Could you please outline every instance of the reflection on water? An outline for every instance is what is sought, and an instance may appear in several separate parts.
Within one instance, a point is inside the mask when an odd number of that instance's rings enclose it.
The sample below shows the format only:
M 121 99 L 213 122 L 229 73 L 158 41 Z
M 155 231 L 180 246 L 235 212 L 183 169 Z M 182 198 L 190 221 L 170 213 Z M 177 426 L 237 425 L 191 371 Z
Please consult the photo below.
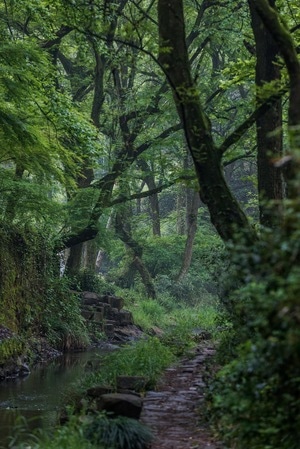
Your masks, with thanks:
M 49 427 L 55 423 L 64 394 L 73 383 L 81 379 L 86 369 L 87 364 L 99 358 L 100 352 L 95 350 L 86 352 L 69 353 L 57 358 L 48 364 L 37 366 L 27 378 L 13 379 L 0 383 L 0 444 L 7 448 L 7 438 L 11 435 L 18 416 L 23 416 L 27 419 L 29 429 Z

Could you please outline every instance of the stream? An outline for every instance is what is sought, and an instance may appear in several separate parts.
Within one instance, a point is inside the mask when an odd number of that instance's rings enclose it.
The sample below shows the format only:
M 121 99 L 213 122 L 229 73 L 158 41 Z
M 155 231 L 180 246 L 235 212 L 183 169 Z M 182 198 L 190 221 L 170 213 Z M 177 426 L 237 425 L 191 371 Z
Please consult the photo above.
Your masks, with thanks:
M 67 353 L 45 364 L 41 364 L 32 369 L 31 373 L 26 377 L 7 380 L 0 383 L 0 447 L 8 447 L 9 437 L 13 436 L 17 432 L 15 427 L 19 416 L 23 416 L 27 420 L 29 430 L 40 428 L 48 428 L 55 424 L 62 401 L 64 396 L 73 383 L 81 379 L 83 375 L 89 369 L 89 365 L 97 360 L 104 351 L 103 349 L 89 350 L 91 351 Z

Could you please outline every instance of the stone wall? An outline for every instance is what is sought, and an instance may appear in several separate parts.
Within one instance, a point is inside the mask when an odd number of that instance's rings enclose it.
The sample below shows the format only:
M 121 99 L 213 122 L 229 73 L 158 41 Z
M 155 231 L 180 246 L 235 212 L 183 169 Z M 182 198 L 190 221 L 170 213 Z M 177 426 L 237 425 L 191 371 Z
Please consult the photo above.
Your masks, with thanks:
M 82 315 L 90 328 L 103 333 L 111 340 L 115 339 L 116 335 L 121 333 L 127 333 L 125 331 L 128 326 L 133 326 L 134 324 L 131 312 L 123 309 L 124 300 L 122 298 L 111 295 L 99 295 L 93 292 L 85 291 L 81 293 L 81 303 Z

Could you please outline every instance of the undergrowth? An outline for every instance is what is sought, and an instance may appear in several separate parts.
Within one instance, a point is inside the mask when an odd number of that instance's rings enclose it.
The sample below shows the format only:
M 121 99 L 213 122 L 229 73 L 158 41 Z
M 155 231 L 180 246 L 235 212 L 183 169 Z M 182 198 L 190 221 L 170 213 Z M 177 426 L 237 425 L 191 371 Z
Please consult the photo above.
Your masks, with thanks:
M 114 390 L 116 387 L 116 379 L 118 375 L 139 376 L 144 376 L 147 380 L 147 384 L 148 388 L 153 388 L 158 378 L 164 369 L 170 365 L 176 359 L 171 350 L 166 346 L 156 337 L 150 337 L 122 347 L 118 350 L 103 357 L 101 361 L 101 368 L 96 372 L 87 377 L 84 382 L 85 387 L 97 384 L 111 386 Z
M 228 445 L 237 449 L 248 447 L 252 449 L 298 449 L 300 438 L 300 325 L 300 315 L 299 298 L 300 294 L 299 245 L 300 230 L 296 228 L 286 234 L 282 231 L 265 231 L 258 242 L 250 249 L 245 247 L 237 254 L 235 263 L 236 275 L 235 280 L 239 279 L 240 287 L 231 295 L 229 311 L 234 330 L 226 335 L 226 340 L 220 346 L 220 359 L 225 362 L 218 374 L 212 390 L 212 412 L 218 432 Z

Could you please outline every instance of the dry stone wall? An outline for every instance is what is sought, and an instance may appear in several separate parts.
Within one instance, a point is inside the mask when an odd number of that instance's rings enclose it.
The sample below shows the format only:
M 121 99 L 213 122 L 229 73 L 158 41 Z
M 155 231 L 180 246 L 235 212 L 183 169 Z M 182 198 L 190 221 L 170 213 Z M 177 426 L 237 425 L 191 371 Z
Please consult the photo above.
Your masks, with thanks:
M 86 321 L 87 325 L 105 334 L 110 339 L 114 339 L 116 335 L 122 333 L 122 327 L 124 335 L 129 332 L 124 332 L 128 326 L 133 326 L 134 324 L 131 312 L 123 309 L 124 302 L 123 298 L 118 297 L 111 295 L 99 295 L 93 292 L 85 291 L 81 293 L 82 315 Z

